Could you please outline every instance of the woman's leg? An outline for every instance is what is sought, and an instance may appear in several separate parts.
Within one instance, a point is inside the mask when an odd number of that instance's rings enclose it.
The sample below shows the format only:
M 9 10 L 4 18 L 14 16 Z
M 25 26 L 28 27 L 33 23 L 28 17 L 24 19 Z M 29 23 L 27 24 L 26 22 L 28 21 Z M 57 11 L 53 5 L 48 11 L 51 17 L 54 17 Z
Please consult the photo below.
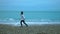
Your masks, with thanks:
M 23 19 L 23 23 L 28 27 L 28 26 Z
M 22 19 L 20 22 L 22 28 Z

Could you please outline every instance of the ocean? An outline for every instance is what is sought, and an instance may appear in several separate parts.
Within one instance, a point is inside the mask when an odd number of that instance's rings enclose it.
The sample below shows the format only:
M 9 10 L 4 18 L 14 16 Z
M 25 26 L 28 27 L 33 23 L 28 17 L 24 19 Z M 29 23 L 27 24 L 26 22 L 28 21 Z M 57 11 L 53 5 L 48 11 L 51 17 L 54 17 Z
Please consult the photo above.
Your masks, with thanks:
M 54 23 L 54 22 L 59 22 L 58 24 L 60 24 L 60 11 L 23 11 L 24 12 L 25 20 L 26 22 L 38 22 L 39 24 L 40 22 L 53 22 Z M 20 22 L 20 13 L 21 11 L 0 11 L 0 23 L 6 23 L 6 22 L 9 23 L 12 22 L 14 23 L 17 22 L 17 23 Z M 36 24 L 36 23 L 33 23 L 33 24 Z M 44 23 L 45 24 L 45 23 Z M 57 24 L 57 23 L 56 24 Z

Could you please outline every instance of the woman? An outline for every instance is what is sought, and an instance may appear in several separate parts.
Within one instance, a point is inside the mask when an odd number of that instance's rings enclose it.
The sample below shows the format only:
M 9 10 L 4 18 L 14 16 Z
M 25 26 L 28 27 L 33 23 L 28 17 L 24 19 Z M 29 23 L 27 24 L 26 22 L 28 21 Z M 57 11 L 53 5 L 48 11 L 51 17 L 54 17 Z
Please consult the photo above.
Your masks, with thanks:
M 27 26 L 28 26 L 25 22 L 25 18 L 23 14 L 23 11 L 21 11 L 21 20 L 20 23 L 22 28 L 22 22 Z

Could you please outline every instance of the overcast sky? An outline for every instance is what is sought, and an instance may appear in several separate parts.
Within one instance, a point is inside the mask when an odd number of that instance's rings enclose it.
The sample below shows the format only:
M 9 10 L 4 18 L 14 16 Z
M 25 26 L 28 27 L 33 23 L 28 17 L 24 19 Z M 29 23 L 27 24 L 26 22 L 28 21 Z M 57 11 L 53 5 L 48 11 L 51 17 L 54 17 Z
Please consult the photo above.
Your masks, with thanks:
M 0 0 L 0 10 L 17 10 L 30 11 L 60 11 L 60 0 Z

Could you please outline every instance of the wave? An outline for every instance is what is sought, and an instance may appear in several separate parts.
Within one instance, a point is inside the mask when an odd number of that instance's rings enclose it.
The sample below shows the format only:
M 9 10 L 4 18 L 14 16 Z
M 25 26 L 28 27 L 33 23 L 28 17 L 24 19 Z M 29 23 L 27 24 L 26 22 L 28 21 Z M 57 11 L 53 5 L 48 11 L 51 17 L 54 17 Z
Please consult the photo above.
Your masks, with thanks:
M 29 25 L 39 25 L 50 24 L 60 24 L 60 22 L 25 22 Z M 20 22 L 0 22 L 0 24 L 12 25 L 15 26 L 20 26 Z M 23 25 L 24 25 L 24 24 L 23 23 Z
M 17 21 L 15 19 L 11 18 L 6 18 L 4 19 L 0 19 L 0 22 L 12 22 Z
M 27 19 L 24 21 L 33 22 L 60 22 L 60 20 L 58 19 Z M 0 19 L 0 22 L 16 22 L 21 20 L 18 19 L 10 18 L 6 18 L 4 19 Z
M 26 22 L 28 25 L 39 24 L 37 25 L 48 24 L 60 24 L 60 21 L 56 21 L 49 19 L 27 19 Z M 5 24 L 9 25 L 20 26 L 20 20 L 18 20 L 11 18 L 7 18 L 5 19 L 0 19 L 0 24 Z

